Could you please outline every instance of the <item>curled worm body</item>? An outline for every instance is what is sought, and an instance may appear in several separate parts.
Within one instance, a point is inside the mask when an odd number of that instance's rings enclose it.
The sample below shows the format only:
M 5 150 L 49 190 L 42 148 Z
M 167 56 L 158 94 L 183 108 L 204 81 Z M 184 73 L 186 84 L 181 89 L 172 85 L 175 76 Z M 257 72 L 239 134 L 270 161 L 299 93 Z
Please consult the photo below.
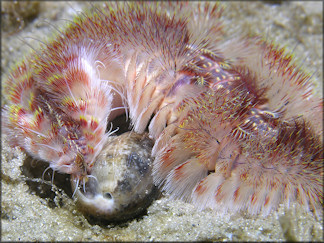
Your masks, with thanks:
M 12 136 L 11 143 L 20 147 L 33 156 L 49 162 L 52 169 L 71 174 L 76 181 L 86 181 L 96 160 L 112 131 L 106 131 L 110 121 L 122 113 L 129 113 L 133 129 L 136 133 L 143 133 L 147 128 L 154 143 L 152 154 L 155 158 L 153 165 L 153 182 L 173 197 L 193 202 L 200 208 L 210 207 L 219 210 L 246 210 L 252 214 L 262 212 L 266 214 L 281 203 L 296 201 L 307 208 L 320 212 L 323 201 L 323 149 L 321 136 L 322 130 L 322 100 L 314 96 L 310 78 L 292 62 L 292 58 L 281 49 L 259 37 L 237 38 L 230 41 L 222 41 L 220 18 L 223 9 L 217 4 L 198 5 L 188 14 L 185 3 L 179 7 L 176 14 L 153 5 L 127 4 L 108 5 L 103 9 L 95 9 L 78 17 L 61 33 L 54 39 L 45 44 L 28 59 L 23 60 L 10 74 L 7 81 L 10 102 L 4 110 L 6 131 Z

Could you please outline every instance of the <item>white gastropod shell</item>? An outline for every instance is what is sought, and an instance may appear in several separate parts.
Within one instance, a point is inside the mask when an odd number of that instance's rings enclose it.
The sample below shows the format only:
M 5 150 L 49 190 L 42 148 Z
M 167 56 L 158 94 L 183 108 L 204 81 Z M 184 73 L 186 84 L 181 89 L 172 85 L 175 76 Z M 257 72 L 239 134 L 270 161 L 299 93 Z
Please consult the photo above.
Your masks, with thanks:
M 97 158 L 88 181 L 83 185 L 77 186 L 76 180 L 71 179 L 72 188 L 75 192 L 78 207 L 87 215 L 96 219 L 100 218 L 109 221 L 124 221 L 145 212 L 145 210 L 158 195 L 158 189 L 154 186 L 151 174 L 151 167 L 152 163 L 151 154 L 151 150 L 153 143 L 146 133 L 142 134 L 138 134 L 133 132 L 128 132 L 118 136 L 110 137 L 104 147 L 103 151 Z

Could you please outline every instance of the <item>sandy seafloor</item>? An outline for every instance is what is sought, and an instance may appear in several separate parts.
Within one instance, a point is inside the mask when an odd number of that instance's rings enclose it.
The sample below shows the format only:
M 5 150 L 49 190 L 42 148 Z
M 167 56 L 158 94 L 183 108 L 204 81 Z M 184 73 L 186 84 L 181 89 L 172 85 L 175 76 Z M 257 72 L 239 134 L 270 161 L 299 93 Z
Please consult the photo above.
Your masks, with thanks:
M 289 209 L 280 208 L 266 217 L 260 216 L 250 216 L 240 213 L 233 215 L 219 215 L 211 210 L 197 211 L 192 205 L 162 197 L 154 202 L 148 209 L 147 215 L 122 225 L 109 225 L 105 227 L 95 224 L 90 224 L 84 216 L 76 209 L 73 201 L 64 190 L 52 188 L 54 192 L 47 197 L 46 192 L 37 192 L 37 183 L 41 186 L 41 182 L 36 182 L 33 188 L 29 187 L 22 178 L 22 165 L 28 161 L 25 154 L 18 149 L 9 147 L 6 141 L 6 136 L 2 134 L 1 187 L 1 241 L 134 241 L 200 241 L 204 240 L 221 241 L 274 241 L 290 240 L 307 241 L 323 241 L 323 221 L 316 220 L 312 213 L 308 213 L 294 205 Z M 322 89 L 322 80 L 323 10 L 322 2 L 293 2 L 277 4 L 266 2 L 235 2 L 223 3 L 226 7 L 223 17 L 229 32 L 234 33 L 240 31 L 262 33 L 282 46 L 286 46 L 288 50 L 294 51 L 295 55 L 311 74 L 315 72 L 314 79 L 320 94 Z M 25 42 L 29 43 L 33 48 L 37 48 L 38 40 L 43 40 L 56 30 L 50 25 L 63 26 L 66 19 L 71 19 L 75 12 L 81 10 L 87 3 L 72 2 L 68 4 L 63 2 L 44 2 L 39 5 L 39 12 L 33 20 L 19 19 L 18 23 L 21 27 L 20 31 L 14 31 L 17 27 L 17 22 L 7 19 L 2 33 L 1 60 L 2 82 L 11 65 L 31 49 Z M 27 7 L 25 11 L 13 11 L 15 17 L 29 15 Z M 34 11 L 36 7 L 31 7 L 30 10 Z M 33 38 L 22 39 L 28 36 Z

